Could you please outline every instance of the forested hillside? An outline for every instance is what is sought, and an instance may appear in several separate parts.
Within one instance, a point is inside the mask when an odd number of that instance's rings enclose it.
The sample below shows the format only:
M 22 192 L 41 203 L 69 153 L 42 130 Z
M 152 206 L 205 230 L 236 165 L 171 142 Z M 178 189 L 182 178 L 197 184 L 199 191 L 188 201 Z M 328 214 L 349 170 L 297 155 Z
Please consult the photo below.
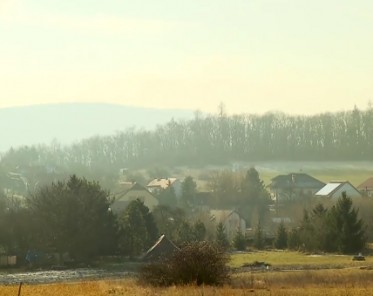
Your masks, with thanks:
M 101 181 L 113 179 L 121 168 L 135 169 L 156 166 L 203 165 L 212 164 L 225 164 L 232 161 L 315 160 L 373 160 L 373 108 L 362 111 L 356 108 L 348 112 L 329 113 L 311 116 L 292 116 L 279 113 L 270 113 L 262 115 L 244 115 L 226 116 L 223 111 L 217 115 L 203 115 L 196 113 L 194 119 L 181 121 L 172 120 L 151 130 L 131 128 L 112 135 L 91 137 L 69 146 L 63 146 L 56 142 L 48 145 L 26 146 L 9 150 L 1 156 L 0 167 L 0 174 L 15 172 L 27 175 L 27 179 L 36 181 L 43 175 L 50 175 L 52 180 L 66 174 L 77 173 Z M 51 181 L 44 177 L 44 182 Z

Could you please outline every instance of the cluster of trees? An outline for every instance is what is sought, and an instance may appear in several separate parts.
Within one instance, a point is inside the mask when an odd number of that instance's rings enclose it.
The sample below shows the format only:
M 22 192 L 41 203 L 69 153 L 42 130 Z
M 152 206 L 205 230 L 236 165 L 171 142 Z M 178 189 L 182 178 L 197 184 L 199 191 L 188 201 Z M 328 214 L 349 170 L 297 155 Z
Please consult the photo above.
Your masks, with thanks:
M 0 246 L 5 253 L 24 255 L 30 250 L 37 250 L 46 253 L 67 253 L 74 259 L 81 261 L 89 261 L 99 255 L 118 254 L 132 256 L 139 255 L 148 249 L 158 238 L 160 233 L 165 234 L 176 243 L 180 245 L 187 242 L 204 240 L 206 236 L 205 224 L 198 220 L 193 223 L 189 222 L 184 211 L 179 208 L 174 208 L 167 206 L 159 206 L 152 212 L 138 199 L 131 202 L 122 213 L 112 213 L 110 206 L 112 201 L 110 193 L 102 189 L 99 183 L 72 175 L 66 182 L 60 181 L 40 188 L 23 199 L 10 198 L 1 192 L 0 201 Z
M 336 203 L 329 209 L 325 208 L 321 203 L 313 208 L 311 212 L 305 210 L 303 219 L 298 227 L 293 229 L 288 233 L 283 224 L 279 225 L 275 242 L 275 247 L 282 249 L 287 248 L 308 251 L 317 251 L 332 252 L 351 253 L 360 252 L 364 247 L 366 242 L 365 227 L 362 219 L 358 217 L 358 210 L 353 207 L 352 200 L 343 193 Z
M 111 200 L 109 192 L 102 189 L 99 183 L 72 175 L 66 182 L 57 182 L 40 188 L 27 196 L 25 200 L 8 197 L 0 191 L 0 246 L 5 253 L 24 255 L 29 250 L 39 250 L 48 253 L 69 253 L 71 257 L 80 261 L 88 261 L 100 255 L 118 254 L 132 256 L 137 256 L 145 251 L 156 241 L 160 234 L 164 234 L 178 245 L 209 239 L 214 241 L 223 249 L 232 247 L 243 251 L 247 245 L 247 240 L 243 234 L 238 232 L 232 243 L 227 240 L 223 224 L 218 224 L 213 230 L 213 236 L 208 238 L 209 217 L 204 220 L 192 215 L 193 209 L 188 207 L 193 199 L 195 186 L 193 179 L 189 178 L 183 182 L 185 209 L 163 205 L 156 207 L 152 212 L 139 200 L 132 201 L 122 213 L 114 214 L 110 208 Z M 277 248 L 288 248 L 310 251 L 320 251 L 350 253 L 361 251 L 366 241 L 364 222 L 358 217 L 358 211 L 352 206 L 352 200 L 344 194 L 329 210 L 320 204 L 314 207 L 311 212 L 305 211 L 300 226 L 287 231 L 281 223 L 275 242 Z M 261 208 L 268 208 L 266 191 L 255 169 L 250 169 L 240 183 L 239 195 L 233 200 L 241 209 L 256 208 L 260 218 Z M 264 237 L 261 227 L 262 220 L 258 219 L 253 245 L 259 249 L 264 247 Z
M 8 202 L 12 199 L 5 196 L 1 196 L 1 201 L 7 206 L 2 209 L 0 216 L 2 228 L 0 232 L 2 250 L 9 254 L 16 254 L 23 255 L 30 250 L 36 250 L 48 253 L 57 253 L 61 254 L 68 253 L 73 257 L 85 261 L 98 255 L 111 254 L 114 250 L 116 235 L 116 220 L 110 209 L 110 202 L 108 192 L 104 191 L 97 182 L 92 182 L 73 176 L 66 182 L 58 182 L 41 188 L 23 199 L 18 200 L 12 204 Z
M 258 171 L 254 168 L 250 168 L 245 174 L 228 171 L 223 171 L 215 172 L 211 178 L 209 184 L 209 188 L 212 192 L 214 203 L 214 208 L 231 209 L 236 209 L 250 226 L 252 224 L 263 223 L 268 216 L 269 210 L 269 206 L 272 202 L 269 194 L 262 180 L 260 179 Z
M 154 165 L 167 165 L 174 166 L 185 165 L 218 164 L 233 161 L 278 160 L 371 160 L 373 145 L 373 107 L 363 111 L 356 108 L 349 112 L 328 113 L 310 116 L 292 116 L 279 113 L 269 113 L 262 115 L 241 115 L 227 116 L 223 110 L 217 115 L 203 116 L 197 112 L 194 119 L 187 121 L 178 121 L 172 120 L 166 124 L 157 126 L 153 131 L 128 129 L 111 136 L 92 137 L 66 147 L 54 142 L 50 145 L 16 148 L 5 152 L 1 157 L 0 165 L 6 172 L 18 170 L 25 174 L 31 185 L 52 178 L 66 177 L 66 174 L 77 173 L 90 179 L 99 180 L 101 184 L 110 184 L 115 177 L 120 168 L 136 168 Z

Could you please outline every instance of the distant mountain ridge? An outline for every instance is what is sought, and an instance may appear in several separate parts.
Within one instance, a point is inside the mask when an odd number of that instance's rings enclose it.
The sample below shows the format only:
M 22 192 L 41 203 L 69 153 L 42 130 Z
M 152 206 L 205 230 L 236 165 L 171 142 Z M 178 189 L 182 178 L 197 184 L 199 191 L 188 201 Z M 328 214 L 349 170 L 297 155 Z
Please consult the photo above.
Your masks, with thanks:
M 122 131 L 130 127 L 149 129 L 153 129 L 156 125 L 165 123 L 173 119 L 189 119 L 193 118 L 194 111 L 190 110 L 172 109 L 158 109 L 146 108 L 100 103 L 66 103 L 62 104 L 57 104 L 35 105 L 23 107 L 4 108 L 0 110 L 0 152 L 4 152 L 13 147 L 18 147 L 23 145 L 48 144 L 54 139 L 63 145 L 68 145 L 74 142 L 96 135 L 111 135 L 118 131 Z

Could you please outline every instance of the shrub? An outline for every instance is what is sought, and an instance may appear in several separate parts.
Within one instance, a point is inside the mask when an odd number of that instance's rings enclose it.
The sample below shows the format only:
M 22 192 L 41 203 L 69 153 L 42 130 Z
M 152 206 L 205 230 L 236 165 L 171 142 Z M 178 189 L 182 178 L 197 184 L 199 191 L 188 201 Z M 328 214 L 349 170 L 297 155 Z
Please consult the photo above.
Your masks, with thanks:
M 203 241 L 205 242 L 195 242 L 186 244 L 183 248 L 176 252 L 169 258 L 161 262 L 157 262 L 151 263 L 143 267 L 139 275 L 140 282 L 152 285 L 161 286 L 195 284 L 199 285 L 203 284 L 212 285 L 220 285 L 229 279 L 229 271 L 226 265 L 228 258 L 221 248 L 213 244 Z
M 139 279 L 140 283 L 147 284 L 149 284 L 153 286 L 169 286 L 173 284 L 174 282 L 173 274 L 172 273 L 172 269 L 168 262 L 154 262 L 147 264 L 141 268 L 139 275 Z

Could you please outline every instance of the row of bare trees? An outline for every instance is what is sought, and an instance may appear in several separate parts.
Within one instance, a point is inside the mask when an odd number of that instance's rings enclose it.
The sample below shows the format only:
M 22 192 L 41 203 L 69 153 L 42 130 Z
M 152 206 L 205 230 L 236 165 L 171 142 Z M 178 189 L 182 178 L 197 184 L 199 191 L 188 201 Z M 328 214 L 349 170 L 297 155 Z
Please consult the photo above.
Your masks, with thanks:
M 7 171 L 29 166 L 37 167 L 38 165 L 52 171 L 56 168 L 63 168 L 98 180 L 104 174 L 110 180 L 112 173 L 121 168 L 136 168 L 154 165 L 170 166 L 184 165 L 217 164 L 235 161 L 272 160 L 373 160 L 373 108 L 369 107 L 365 110 L 354 109 L 348 112 L 328 113 L 311 116 L 292 116 L 281 113 L 269 113 L 262 115 L 241 115 L 227 116 L 223 111 L 216 115 L 206 115 L 196 112 L 194 119 L 187 121 L 170 121 L 166 124 L 157 126 L 154 130 L 142 130 L 131 128 L 110 136 L 98 136 L 89 138 L 65 147 L 56 142 L 46 145 L 11 149 L 1 156 L 0 166 Z M 99 171 L 101 176 L 95 176 Z

